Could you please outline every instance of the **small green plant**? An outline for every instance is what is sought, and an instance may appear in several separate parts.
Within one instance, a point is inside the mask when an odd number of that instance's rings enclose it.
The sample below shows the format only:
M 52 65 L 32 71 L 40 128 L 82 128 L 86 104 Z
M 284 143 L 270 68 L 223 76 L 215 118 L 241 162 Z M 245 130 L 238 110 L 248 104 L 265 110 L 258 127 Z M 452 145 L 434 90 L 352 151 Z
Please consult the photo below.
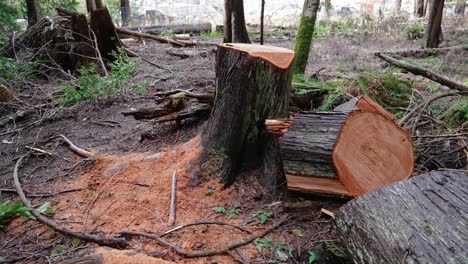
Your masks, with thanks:
M 443 113 L 442 116 L 445 121 L 450 125 L 454 126 L 458 124 L 465 126 L 466 122 L 468 122 L 468 99 L 466 98 L 462 98 L 452 103 L 448 110 Z
M 270 238 L 260 239 L 261 238 L 257 238 L 253 241 L 257 249 L 260 253 L 262 253 L 264 248 L 270 249 L 271 247 L 272 242 Z
M 282 252 L 287 253 L 290 257 L 294 256 L 292 255 L 293 251 L 293 248 L 285 244 L 281 243 L 274 243 L 275 247 L 277 252 Z
M 202 32 L 200 35 L 202 39 L 214 39 L 222 37 L 224 35 L 221 32 L 217 31 L 212 31 L 210 32 Z
M 11 85 L 12 81 L 20 80 L 33 79 L 34 78 L 33 71 L 36 64 L 32 63 L 23 64 L 17 63 L 13 58 L 0 57 L 0 69 L 2 69 L 0 72 L 0 84 L 7 84 Z
M 213 208 L 213 211 L 216 213 L 224 215 L 226 212 L 226 211 L 225 207 L 217 207 Z
M 229 218 L 233 218 L 239 215 L 240 215 L 241 211 L 239 208 L 232 206 L 228 208 L 227 217 Z
M 25 207 L 23 203 L 18 201 L 11 205 L 9 205 L 10 201 L 6 201 L 4 202 L 0 202 L 0 229 L 4 228 L 3 227 L 14 219 L 21 215 L 22 216 L 31 219 L 35 219 L 35 217 L 31 214 L 32 208 L 26 207 Z
M 268 212 L 263 212 L 265 211 L 257 213 L 257 215 L 259 218 L 261 224 L 265 224 L 267 221 L 271 220 L 272 214 Z
M 101 76 L 97 71 L 95 64 L 80 68 L 78 72 L 77 84 L 79 88 L 75 87 L 70 84 L 66 84 L 62 85 L 60 90 L 64 95 L 54 101 L 55 104 L 68 105 L 72 105 L 82 101 L 95 100 L 99 98 L 109 98 L 117 94 L 127 96 L 130 91 L 134 91 L 138 93 L 142 93 L 147 89 L 148 85 L 147 83 L 132 83 L 133 73 L 136 69 L 137 63 L 135 60 L 130 60 L 122 48 L 118 53 L 113 50 L 112 54 L 116 60 L 110 65 L 111 70 L 108 76 Z
M 424 27 L 419 23 L 415 23 L 410 25 L 406 28 L 407 38 L 410 40 L 419 39 L 424 37 Z
M 311 263 L 315 263 L 317 260 L 317 256 L 314 251 L 310 251 L 308 252 L 309 254 L 308 263 L 311 264 Z

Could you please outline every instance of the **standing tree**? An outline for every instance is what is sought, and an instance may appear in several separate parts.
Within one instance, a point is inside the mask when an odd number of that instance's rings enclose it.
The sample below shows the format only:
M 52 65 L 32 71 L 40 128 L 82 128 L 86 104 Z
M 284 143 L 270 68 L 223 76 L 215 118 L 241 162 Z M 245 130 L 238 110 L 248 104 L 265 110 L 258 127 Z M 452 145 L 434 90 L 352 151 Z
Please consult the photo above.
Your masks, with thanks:
M 294 50 L 296 54 L 296 59 L 294 65 L 294 74 L 303 74 L 305 71 L 310 51 L 314 30 L 317 15 L 318 7 L 319 9 L 320 0 L 305 0 L 302 14 L 298 31 L 295 45 Z
M 90 13 L 94 11 L 95 9 L 96 11 L 96 4 L 95 0 L 86 0 L 86 5 L 88 13 Z
M 36 0 L 26 0 L 27 13 L 28 21 L 28 27 L 30 27 L 37 23 L 40 17 L 39 13 L 39 9 Z
M 442 33 L 441 26 L 442 18 L 443 14 L 444 0 L 432 0 L 431 7 L 428 19 L 426 30 L 426 48 L 437 48 L 440 43 L 441 31 Z
M 457 17 L 462 18 L 464 17 L 465 9 L 466 5 L 465 0 L 457 0 L 455 7 L 455 8 L 454 12 Z
M 131 12 L 130 11 L 130 1 L 128 0 L 121 0 L 120 2 L 121 16 L 122 20 L 122 24 L 123 26 L 127 25 L 128 21 L 130 17 Z
M 424 4 L 424 0 L 415 0 L 414 9 L 414 15 L 417 17 L 423 17 L 425 14 Z
M 260 45 L 263 45 L 264 43 L 264 14 L 265 4 L 265 0 L 261 0 L 261 7 L 260 24 Z
M 402 0 L 396 0 L 395 3 L 395 14 L 399 15 L 401 12 L 401 10 Z
M 225 8 L 224 31 L 224 42 L 227 43 L 231 42 L 236 43 L 250 43 L 247 30 L 246 28 L 244 12 L 243 0 L 225 0 Z

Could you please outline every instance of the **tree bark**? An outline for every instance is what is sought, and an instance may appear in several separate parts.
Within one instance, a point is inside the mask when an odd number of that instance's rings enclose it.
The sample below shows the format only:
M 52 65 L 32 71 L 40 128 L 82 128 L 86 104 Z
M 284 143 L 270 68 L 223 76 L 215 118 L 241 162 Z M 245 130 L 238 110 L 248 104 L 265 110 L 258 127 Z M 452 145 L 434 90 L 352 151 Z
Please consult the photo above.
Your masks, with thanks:
M 96 9 L 101 9 L 105 7 L 104 2 L 103 4 L 103 0 L 95 0 L 95 3 Z
M 454 14 L 455 12 L 456 17 L 461 18 L 463 18 L 465 13 L 465 9 L 466 5 L 465 0 L 457 0 L 455 7 Z
M 120 3 L 120 9 L 121 13 L 122 25 L 123 26 L 127 25 L 128 21 L 130 18 L 131 13 L 130 6 L 130 1 L 128 0 L 121 0 Z
M 92 58 L 96 58 L 96 52 L 93 47 L 93 43 L 86 16 L 83 14 L 73 12 L 71 18 L 71 27 L 73 35 L 74 40 L 76 44 L 73 52 L 75 60 L 74 65 L 71 67 L 75 70 L 88 65 L 89 65 L 97 60 Z
M 427 39 L 426 44 L 426 48 L 437 48 L 440 43 L 441 29 L 441 25 L 443 13 L 444 4 L 444 0 L 432 0 L 430 12 L 428 22 L 426 29 L 426 37 Z
M 468 233 L 466 228 L 468 208 L 466 204 L 468 197 L 468 173 L 463 171 L 434 171 L 392 185 L 367 194 L 348 203 L 340 209 L 336 217 L 335 228 L 356 264 L 373 263 L 389 264 L 400 263 L 465 263 Z
M 27 13 L 28 21 L 28 27 L 30 27 L 34 25 L 39 21 L 40 17 L 39 9 L 37 4 L 36 0 L 26 0 Z
M 117 34 L 108 9 L 105 7 L 103 8 L 99 8 L 92 12 L 91 15 L 90 27 L 92 31 L 90 35 L 93 35 L 93 41 L 97 41 L 97 46 L 100 52 L 100 54 L 104 62 L 107 64 L 116 60 L 112 54 L 113 51 L 118 52 L 119 48 L 123 46 Z M 94 40 L 94 36 L 96 37 Z
M 292 77 L 292 64 L 294 57 L 294 53 L 286 49 L 266 46 L 239 44 L 223 44 L 218 47 L 216 65 L 216 94 L 213 110 L 206 127 L 202 133 L 202 142 L 203 152 L 198 160 L 197 169 L 198 174 L 192 178 L 191 184 L 195 186 L 199 181 L 215 176 L 220 176 L 222 182 L 229 186 L 234 180 L 241 167 L 260 166 L 263 162 L 263 177 L 259 180 L 270 187 L 277 187 L 284 176 L 281 166 L 278 147 L 275 136 L 268 133 L 264 125 L 265 119 L 270 118 L 284 118 L 288 116 L 288 98 Z
M 296 54 L 296 58 L 294 66 L 293 74 L 304 74 L 307 64 L 311 46 L 314 30 L 317 15 L 317 11 L 321 0 L 305 0 L 302 13 L 299 27 L 296 39 L 294 50 Z
M 96 11 L 96 4 L 95 0 L 86 0 L 86 2 L 87 12 L 90 13 L 94 11 L 95 9 Z
M 231 43 L 233 39 L 232 36 L 232 0 L 224 0 L 224 37 L 223 42 L 226 43 Z
M 424 6 L 424 0 L 415 0 L 414 13 L 415 16 L 418 17 L 424 17 L 425 13 Z
M 265 0 L 261 0 L 261 6 L 260 23 L 260 45 L 263 45 L 264 43 L 264 14 L 265 4 Z
M 246 27 L 245 19 L 244 10 L 243 0 L 232 0 L 232 42 L 237 43 L 251 43 L 248 34 Z

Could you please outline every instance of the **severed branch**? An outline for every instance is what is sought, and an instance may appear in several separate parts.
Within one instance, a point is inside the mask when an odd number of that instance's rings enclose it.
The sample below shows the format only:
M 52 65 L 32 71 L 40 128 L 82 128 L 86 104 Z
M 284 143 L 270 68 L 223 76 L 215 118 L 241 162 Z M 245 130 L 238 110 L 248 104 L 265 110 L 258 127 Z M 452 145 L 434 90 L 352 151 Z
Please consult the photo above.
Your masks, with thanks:
M 410 64 L 404 61 L 398 60 L 388 56 L 381 53 L 375 53 L 375 57 L 376 56 L 389 63 L 393 65 L 406 70 L 416 75 L 420 75 L 438 83 L 439 83 L 448 87 L 454 89 L 461 91 L 468 91 L 468 86 L 454 81 L 446 77 L 436 73 L 426 68 L 421 67 Z
M 203 257 L 226 253 L 226 252 L 248 244 L 255 240 L 255 239 L 263 237 L 271 232 L 276 229 L 283 224 L 289 219 L 285 218 L 270 228 L 256 235 L 252 236 L 245 240 L 238 242 L 233 243 L 221 249 L 216 249 L 203 252 L 199 252 L 195 253 L 191 252 L 187 252 L 181 249 L 177 246 L 162 239 L 160 235 L 152 234 L 143 232 L 124 230 L 118 233 L 122 235 L 133 236 L 141 236 L 145 237 L 150 238 L 156 241 L 161 245 L 166 246 L 172 248 L 175 252 L 184 257 L 189 258 Z
M 88 158 L 94 156 L 94 154 L 93 153 L 83 149 L 77 146 L 67 138 L 64 135 L 60 134 L 59 136 L 66 142 L 71 150 L 77 154 L 83 157 Z
M 175 221 L 176 213 L 176 201 L 177 183 L 177 172 L 178 171 L 174 170 L 172 178 L 171 197 L 170 209 L 169 220 L 169 225 L 174 225 Z
M 76 237 L 81 239 L 99 244 L 99 245 L 122 249 L 128 246 L 127 240 L 120 238 L 106 237 L 98 236 L 83 232 L 76 231 L 72 229 L 62 226 L 50 219 L 41 214 L 38 210 L 32 209 L 31 213 L 36 219 L 38 221 L 42 223 L 56 231 L 69 236 Z M 22 160 L 30 153 L 27 153 L 18 159 L 15 165 L 13 173 L 13 178 L 15 189 L 25 206 L 33 209 L 31 202 L 27 198 L 21 186 L 18 175 L 18 169 Z
M 167 38 L 161 37 L 158 36 L 145 33 L 138 32 L 122 28 L 116 27 L 115 28 L 115 29 L 117 33 L 126 35 L 138 38 L 148 39 L 158 41 L 158 42 L 171 44 L 175 46 L 181 47 L 185 47 L 186 45 L 178 41 Z
M 284 135 L 292 125 L 294 121 L 290 119 L 267 119 L 266 121 L 265 119 L 265 124 L 269 133 L 281 135 Z

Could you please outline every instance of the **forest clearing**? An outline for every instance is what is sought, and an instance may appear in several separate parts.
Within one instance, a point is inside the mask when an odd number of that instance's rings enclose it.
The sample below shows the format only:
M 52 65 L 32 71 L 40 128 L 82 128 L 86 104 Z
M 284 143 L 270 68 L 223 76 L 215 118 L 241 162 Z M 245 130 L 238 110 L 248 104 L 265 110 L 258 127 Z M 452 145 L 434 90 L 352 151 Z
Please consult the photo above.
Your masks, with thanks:
M 423 0 L 357 1 L 355 6 L 332 0 L 302 0 L 296 15 L 285 14 L 298 6 L 266 0 L 256 0 L 258 9 L 247 9 L 253 4 L 243 0 L 207 1 L 162 0 L 149 9 L 145 1 L 80 0 L 22 1 L 11 0 L 0 4 L 0 263 L 415 263 L 465 263 L 467 258 L 468 140 L 468 21 L 464 1 Z

